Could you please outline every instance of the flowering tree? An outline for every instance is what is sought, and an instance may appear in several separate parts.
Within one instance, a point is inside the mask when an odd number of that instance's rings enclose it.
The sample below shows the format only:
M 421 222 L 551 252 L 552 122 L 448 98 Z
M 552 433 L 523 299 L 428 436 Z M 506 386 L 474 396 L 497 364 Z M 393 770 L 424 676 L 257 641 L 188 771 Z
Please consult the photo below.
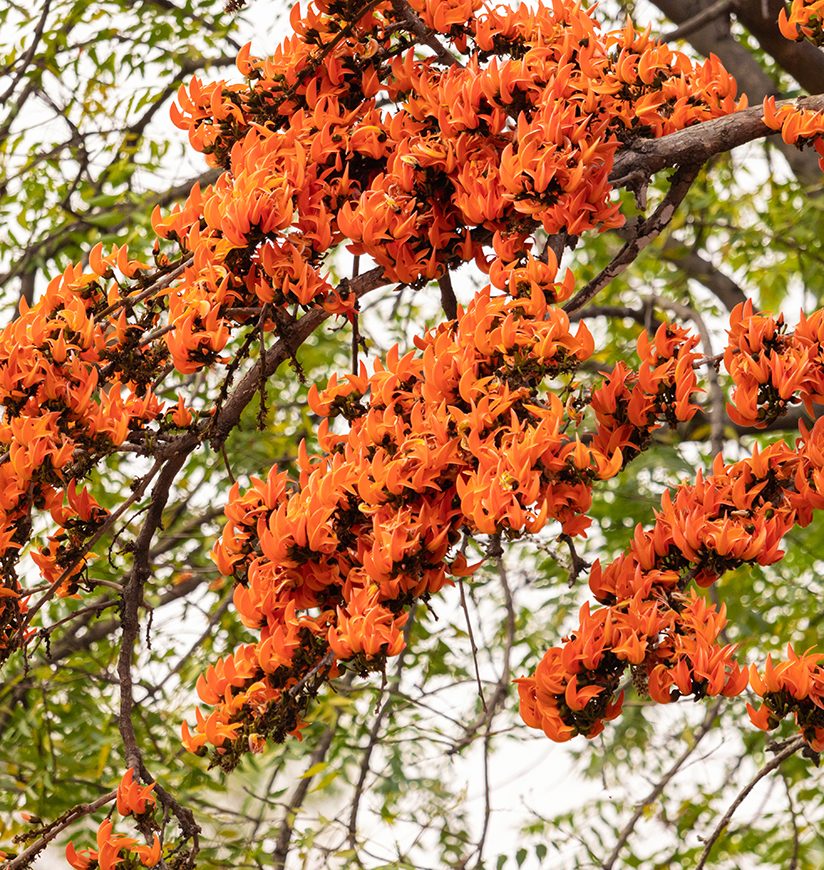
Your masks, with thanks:
M 810 763 L 824 746 L 824 659 L 805 642 L 816 621 L 785 620 L 774 646 L 747 606 L 781 575 L 769 571 L 824 504 L 824 313 L 813 306 L 788 322 L 728 280 L 718 298 L 727 314 L 681 293 L 627 293 L 624 273 L 683 218 L 680 206 L 708 184 L 704 167 L 737 146 L 779 134 L 784 144 L 824 152 L 824 95 L 764 101 L 752 108 L 716 55 L 698 63 L 628 23 L 613 30 L 576 2 L 492 8 L 476 0 L 318 2 L 291 12 L 292 33 L 270 58 L 238 52 L 239 81 L 188 82 L 170 114 L 215 171 L 213 184 L 193 186 L 184 204 L 153 210 L 153 264 L 134 258 L 125 245 L 91 247 L 86 263 L 67 266 L 0 336 L 0 560 L 0 654 L 6 662 L 6 726 L 22 745 L 37 704 L 37 787 L 27 788 L 26 750 L 15 761 L 17 824 L 3 867 L 26 867 L 67 831 L 66 859 L 74 868 L 236 866 L 296 855 L 326 865 L 416 866 L 421 853 L 453 866 L 505 866 L 486 843 L 491 813 L 489 751 L 515 686 L 524 725 L 559 743 L 576 739 L 583 755 L 612 732 L 644 749 L 655 708 L 692 698 L 705 707 L 686 749 L 670 755 L 644 805 L 653 805 L 723 716 L 751 759 L 777 727 L 785 737 L 695 845 L 695 817 L 662 818 L 676 862 L 703 866 L 718 853 L 736 807 L 769 774 L 781 768 L 794 827 L 791 861 L 814 860 L 821 843 L 800 829 L 793 803 L 809 802 Z M 392 721 L 464 675 L 478 686 L 477 707 L 448 745 L 451 756 L 482 744 L 486 805 L 476 825 L 426 766 L 420 749 L 392 750 L 404 733 Z M 224 832 L 203 792 L 260 772 L 262 809 L 236 811 L 245 830 Z M 382 794 L 381 823 L 410 826 L 408 797 L 423 790 L 431 803 L 391 858 L 371 849 L 392 839 L 358 828 L 368 790 Z M 807 45 L 821 39 L 821 3 L 795 0 L 774 21 L 783 38 Z M 600 814 L 610 840 L 590 856 L 606 867 L 639 859 L 630 842 L 644 806 L 617 824 Z M 366 305 L 383 288 L 392 288 L 400 341 L 378 354 Z M 347 795 L 333 821 L 296 833 L 296 819 L 312 782 L 321 797 Z M 555 797 L 528 831 L 534 860 L 542 862 L 565 828 Z M 466 618 L 467 665 L 448 664 L 455 625 L 441 629 L 433 615 L 452 601 Z M 645 481 L 657 508 L 611 509 L 626 480 L 637 490 L 645 480 L 642 469 L 671 473 Z M 412 294 L 436 286 L 441 312 L 428 326 Z M 109 781 L 119 767 L 120 785 L 76 803 L 76 788 Z M 402 688 L 409 667 L 431 681 L 415 698 Z M 346 331 L 349 357 L 321 328 L 327 321 Z M 155 630 L 152 613 L 176 605 L 175 621 Z M 70 714 L 93 705 L 97 735 Z M 458 270 L 483 276 L 475 291 L 452 280 Z M 83 846 L 82 819 L 97 823 L 96 843 Z M 680 443 L 681 469 L 660 456 L 671 443 Z M 187 649 L 172 641 L 191 625 L 198 639 Z M 524 565 L 547 582 L 525 590 Z M 381 758 L 388 771 L 374 785 L 371 764 Z M 547 612 L 542 633 L 525 617 Z M 302 744 L 310 766 L 294 776 Z M 212 655 L 196 677 L 189 663 Z M 499 664 L 490 688 L 488 657 Z

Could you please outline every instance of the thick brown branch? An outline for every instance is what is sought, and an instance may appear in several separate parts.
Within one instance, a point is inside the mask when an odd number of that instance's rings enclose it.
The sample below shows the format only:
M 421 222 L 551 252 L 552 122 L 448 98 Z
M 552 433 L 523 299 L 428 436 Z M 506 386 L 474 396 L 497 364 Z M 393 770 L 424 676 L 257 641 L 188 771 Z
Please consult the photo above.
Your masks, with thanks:
M 441 43 L 434 31 L 429 29 L 405 0 L 394 0 L 393 5 L 395 11 L 412 34 L 423 44 L 432 49 L 439 61 L 446 66 L 461 65 L 459 60 Z
M 450 272 L 447 270 L 443 276 L 438 281 L 439 286 L 441 293 L 441 301 L 442 307 L 447 319 L 453 320 L 457 319 L 457 302 L 451 280 Z
M 624 186 L 665 168 L 677 165 L 703 163 L 715 155 L 763 137 L 776 133 L 764 123 L 761 105 L 692 126 L 660 138 L 639 140 L 630 147 L 618 153 L 610 178 L 614 186 Z M 824 111 L 824 93 L 813 96 L 777 102 L 778 107 L 788 105 L 814 111 Z

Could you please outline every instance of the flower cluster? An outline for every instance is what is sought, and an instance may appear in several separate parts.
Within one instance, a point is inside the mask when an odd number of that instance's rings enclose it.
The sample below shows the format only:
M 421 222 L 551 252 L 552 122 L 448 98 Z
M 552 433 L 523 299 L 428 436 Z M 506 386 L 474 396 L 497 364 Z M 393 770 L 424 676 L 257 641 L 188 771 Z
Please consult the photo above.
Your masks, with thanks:
M 593 445 L 607 454 L 620 449 L 626 463 L 649 445 L 653 432 L 665 422 L 671 425 L 691 420 L 698 408 L 691 400 L 699 389 L 694 364 L 699 357 L 694 349 L 699 341 L 697 336 L 674 324 L 661 324 L 652 342 L 645 331 L 639 335 L 637 348 L 641 363 L 637 373 L 620 360 L 601 385 L 592 392 L 590 404 L 595 413 L 597 425 Z
M 624 671 L 630 667 L 636 684 L 660 704 L 685 696 L 737 695 L 747 686 L 747 673 L 734 660 L 734 647 L 717 643 L 726 621 L 724 607 L 719 610 L 687 587 L 694 581 L 700 588 L 711 585 L 724 573 L 746 563 L 769 565 L 782 558 L 781 539 L 793 525 L 808 525 L 814 510 L 824 508 L 824 422 L 820 419 L 811 432 L 803 429 L 795 450 L 780 442 L 729 466 L 718 456 L 711 476 L 698 475 L 694 483 L 681 485 L 673 495 L 665 492 L 652 530 L 636 529 L 630 549 L 604 568 L 597 560 L 591 568 L 590 587 L 597 600 L 606 606 L 591 613 L 588 605 L 582 610 L 579 626 L 561 646 L 548 650 L 534 676 L 519 680 L 522 716 L 529 726 L 540 728 L 553 740 L 566 740 L 579 733 L 592 738 L 620 711 L 621 697 L 615 694 Z M 770 696 L 764 700 L 771 712 L 759 714 L 759 723 L 788 711 Z M 816 719 L 799 717 L 802 728 Z
M 575 330 L 559 304 L 572 295 L 572 276 L 558 280 L 555 255 L 531 253 L 537 229 L 565 239 L 623 223 L 608 181 L 616 150 L 730 113 L 746 103 L 716 57 L 699 65 L 631 26 L 603 34 L 592 13 L 571 0 L 507 10 L 468 0 L 356 3 L 317 1 L 290 17 L 295 31 L 269 59 L 239 52 L 240 84 L 192 82 L 180 91 L 172 119 L 222 172 L 213 185 L 193 188 L 185 204 L 152 215 L 156 233 L 180 250 L 180 267 L 160 293 L 146 295 L 146 270 L 122 249 L 92 251 L 89 273 L 73 266 L 51 284 L 43 299 L 0 336 L 0 459 L 2 588 L 0 651 L 19 641 L 25 599 L 12 565 L 30 530 L 32 510 L 50 511 L 58 529 L 33 558 L 58 593 L 71 594 L 81 586 L 88 548 L 107 516 L 81 482 L 101 459 L 150 426 L 152 436 L 196 424 L 183 400 L 167 409 L 153 390 L 167 359 L 183 375 L 238 360 L 237 330 L 276 330 L 284 307 L 353 316 L 358 301 L 345 280 L 334 286 L 327 261 L 340 245 L 379 264 L 380 281 L 420 286 L 473 259 L 491 281 L 455 319 L 416 339 L 416 349 L 311 390 L 310 405 L 321 418 L 319 456 L 301 452 L 297 481 L 275 470 L 244 493 L 233 488 L 215 561 L 234 580 L 237 612 L 260 638 L 213 664 L 197 683 L 201 700 L 212 708 L 183 739 L 192 751 L 211 746 L 228 767 L 243 749 L 299 731 L 307 702 L 342 664 L 364 673 L 402 650 L 409 606 L 471 569 L 460 545 L 466 534 L 515 537 L 557 522 L 561 535 L 585 535 L 592 488 L 644 449 L 657 427 L 689 420 L 695 412 L 697 338 L 676 325 L 639 339 L 640 369 L 619 364 L 591 394 L 574 377 L 593 350 L 593 338 L 583 322 Z M 588 734 L 616 710 L 615 676 L 628 664 L 643 670 L 656 697 L 738 690 L 741 678 L 728 648 L 716 644 L 725 617 L 685 594 L 687 573 L 702 583 L 728 564 L 755 559 L 741 539 L 740 528 L 764 529 L 760 558 L 775 551 L 777 527 L 755 506 L 694 516 L 699 490 L 710 499 L 720 473 L 663 506 L 650 564 L 592 572 L 607 609 L 581 615 L 590 630 L 572 638 L 582 648 L 547 664 L 543 699 L 569 696 L 563 725 Z M 747 348 L 734 352 L 737 413 L 767 420 L 794 395 L 816 402 L 817 318 L 798 329 L 785 349 Z M 427 26 L 442 37 L 442 51 L 423 58 L 415 46 Z M 809 125 L 781 118 L 786 134 L 806 139 Z M 785 369 L 805 367 L 789 394 Z M 597 426 L 594 435 L 582 429 L 591 404 Z M 778 359 L 761 380 L 760 359 Z M 744 310 L 741 331 L 754 319 Z
M 227 507 L 228 524 L 214 554 L 219 569 L 236 579 L 235 604 L 244 622 L 261 636 L 210 667 L 197 686 L 202 701 L 212 707 L 183 738 L 194 752 L 212 746 L 221 765 L 232 766 L 241 750 L 298 730 L 306 702 L 342 663 L 365 672 L 401 650 L 409 604 L 436 592 L 454 575 L 470 570 L 458 545 L 464 533 L 514 536 L 537 531 L 553 520 L 567 536 L 586 532 L 593 482 L 613 475 L 646 445 L 655 427 L 691 418 L 697 383 L 692 366 L 696 338 L 676 326 L 641 344 L 642 369 L 608 381 L 595 396 L 600 431 L 591 444 L 577 437 L 588 398 L 571 377 L 594 348 L 585 324 L 574 331 L 558 304 L 571 295 L 572 278 L 556 281 L 557 263 L 549 251 L 543 261 L 529 253 L 535 228 L 570 236 L 623 223 L 607 182 L 617 148 L 640 137 L 656 137 L 738 109 L 734 81 L 714 58 L 699 66 L 632 27 L 602 35 L 591 13 L 563 0 L 548 7 L 480 10 L 473 0 L 427 1 L 406 10 L 447 38 L 445 51 L 424 60 L 413 49 L 414 31 L 398 4 L 379 3 L 347 19 L 340 6 L 319 2 L 292 13 L 294 33 L 270 59 L 254 58 L 245 47 L 237 61 L 246 85 L 194 82 L 181 92 L 174 120 L 225 174 L 168 215 L 154 214 L 156 231 L 179 244 L 192 263 L 170 299 L 169 349 L 179 370 L 190 371 L 219 359 L 229 331 L 252 310 L 288 304 L 348 313 L 353 302 L 323 274 L 326 254 L 341 242 L 380 265 L 386 280 L 417 285 L 473 258 L 491 279 L 457 319 L 416 340 L 417 353 L 392 352 L 386 361 L 310 391 L 310 406 L 325 419 L 319 430 L 320 456 L 301 455 L 298 482 L 275 470 L 244 494 L 234 488 Z M 336 416 L 350 424 L 347 433 L 327 421 Z M 566 398 L 547 386 L 560 379 Z
M 785 7 L 780 10 L 778 18 L 778 27 L 785 38 L 794 41 L 806 39 L 817 45 L 824 45 L 824 2 L 820 0 L 792 0 L 788 14 Z
M 161 856 L 161 844 L 157 834 L 153 834 L 151 845 L 139 845 L 136 838 L 114 833 L 112 820 L 108 818 L 99 824 L 96 840 L 96 847 L 77 850 L 71 841 L 66 848 L 66 858 L 70 866 L 76 870 L 112 870 L 129 858 L 150 869 L 159 863 Z M 124 817 L 129 815 L 146 820 L 156 800 L 153 794 L 154 784 L 142 786 L 135 782 L 133 769 L 129 768 L 119 784 L 116 799 L 117 812 Z
M 98 245 L 90 254 L 88 271 L 72 265 L 50 283 L 36 306 L 21 310 L 20 316 L 0 333 L 0 520 L 0 563 L 3 579 L 0 589 L 0 659 L 19 643 L 26 603 L 15 570 L 20 550 L 30 537 L 33 511 L 48 512 L 57 527 L 45 545 L 31 554 L 44 577 L 60 596 L 76 592 L 88 559 L 85 545 L 108 516 L 88 490 L 81 487 L 82 480 L 100 459 L 117 449 L 135 429 L 142 429 L 161 415 L 163 407 L 151 388 L 166 351 L 140 348 L 141 337 L 156 315 L 150 310 L 138 317 L 126 303 L 131 287 L 139 287 L 145 265 L 129 259 L 126 247 L 115 248 L 106 255 Z
M 778 107 L 773 96 L 765 97 L 763 107 L 764 111 L 763 120 L 768 127 L 781 133 L 782 139 L 788 144 L 795 145 L 799 148 L 813 146 L 819 156 L 819 165 L 824 171 L 824 120 L 824 112 L 808 109 L 798 106 L 787 104 Z
M 750 685 L 764 701 L 757 710 L 751 704 L 747 706 L 751 721 L 759 728 L 766 731 L 776 728 L 782 719 L 791 714 L 809 746 L 816 752 L 824 751 L 824 670 L 820 663 L 824 657 L 822 653 L 807 653 L 799 657 L 788 644 L 786 660 L 774 664 L 768 655 L 763 676 L 753 664 L 750 670 Z
M 484 264 L 482 240 L 497 231 L 520 234 L 522 243 L 534 226 L 571 235 L 624 222 L 607 184 L 614 154 L 621 143 L 643 136 L 657 136 L 739 109 L 734 81 L 714 58 L 699 66 L 632 27 L 602 35 L 590 13 L 568 1 L 545 7 L 477 12 L 478 2 L 461 2 L 411 4 L 425 22 L 448 36 L 458 54 L 452 63 L 416 57 L 413 37 L 391 2 L 378 3 L 348 19 L 335 4 L 320 2 L 292 12 L 293 35 L 269 58 L 254 58 L 246 46 L 237 59 L 245 84 L 203 83 L 196 78 L 179 93 L 173 119 L 224 173 L 213 186 L 193 190 L 187 202 L 164 217 L 157 209 L 152 220 L 159 235 L 175 241 L 192 260 L 169 302 L 173 330 L 166 339 L 178 370 L 191 371 L 219 360 L 232 328 L 248 319 L 248 308 L 262 305 L 319 305 L 346 315 L 354 304 L 343 285 L 334 289 L 324 268 L 327 253 L 345 239 L 354 254 L 367 254 L 384 269 L 385 279 L 417 285 L 473 258 Z M 394 112 L 379 111 L 378 102 L 389 99 Z
M 732 421 L 744 426 L 765 427 L 785 413 L 790 405 L 803 402 L 810 414 L 814 416 L 813 405 L 824 403 L 824 311 L 818 310 L 808 318 L 802 313 L 798 325 L 792 333 L 788 333 L 782 315 L 754 314 L 751 301 L 737 305 L 731 314 L 729 339 L 724 358 L 725 365 L 733 380 L 735 387 L 732 402 L 726 407 Z
M 226 510 L 228 521 L 214 555 L 220 571 L 236 578 L 235 605 L 246 626 L 261 631 L 259 643 L 246 645 L 208 670 L 197 685 L 201 700 L 214 707 L 207 717 L 199 713 L 195 734 L 184 725 L 184 742 L 195 751 L 208 743 L 217 748 L 221 763 L 231 764 L 238 743 L 263 737 L 279 738 L 298 727 L 307 681 L 314 691 L 316 675 L 328 676 L 339 661 L 364 671 L 401 652 L 409 603 L 437 592 L 453 576 L 471 570 L 456 547 L 464 532 L 514 535 L 536 531 L 554 519 L 568 535 L 585 531 L 592 481 L 614 475 L 622 465 L 620 450 L 608 456 L 561 431 L 565 408 L 558 396 L 542 391 L 544 381 L 571 374 L 592 351 L 592 338 L 583 323 L 574 332 L 564 311 L 550 304 L 571 292 L 571 285 L 551 281 L 558 267 L 530 258 L 494 272 L 497 280 L 520 295 L 479 293 L 459 318 L 417 339 L 417 351 L 401 356 L 396 349 L 369 374 L 333 376 L 325 390 L 311 389 L 309 400 L 313 411 L 324 418 L 318 434 L 323 456 L 300 455 L 301 478 L 294 483 L 275 469 L 243 495 L 235 487 Z M 328 423 L 336 416 L 349 420 L 349 431 L 339 435 Z

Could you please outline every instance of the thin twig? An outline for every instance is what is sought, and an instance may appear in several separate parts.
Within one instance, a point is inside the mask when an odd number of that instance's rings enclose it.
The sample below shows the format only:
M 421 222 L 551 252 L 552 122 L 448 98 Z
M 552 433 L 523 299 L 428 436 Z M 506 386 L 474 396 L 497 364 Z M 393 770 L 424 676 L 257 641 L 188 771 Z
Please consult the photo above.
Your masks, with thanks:
M 605 287 L 632 264 L 644 248 L 654 241 L 671 220 L 699 172 L 700 165 L 695 164 L 677 169 L 673 178 L 671 187 L 662 201 L 650 217 L 640 223 L 634 236 L 602 271 L 570 300 L 563 307 L 566 312 L 573 312 L 585 305 Z
M 793 833 L 793 849 L 790 863 L 786 870 L 797 870 L 798 866 L 800 849 L 800 832 L 797 819 L 797 815 L 792 798 L 791 791 L 791 785 L 785 773 L 780 771 L 781 778 L 785 788 Z
M 313 778 L 304 774 L 289 801 L 281 823 L 273 855 L 273 867 L 277 870 L 285 868 L 297 813 L 304 801 Z M 330 748 L 335 731 L 338 713 L 334 723 L 326 728 L 321 735 L 319 741 L 309 757 L 307 771 L 324 760 Z
M 117 791 L 113 790 L 101 796 L 92 802 L 80 804 L 69 810 L 54 821 L 45 826 L 38 839 L 18 855 L 2 865 L 2 870 L 22 870 L 29 867 L 43 849 L 64 830 L 79 819 L 92 813 L 114 800 L 117 795 Z
M 707 840 L 706 844 L 695 870 L 700 870 L 704 867 L 714 845 L 728 825 L 734 813 L 758 783 L 766 776 L 781 765 L 784 761 L 806 745 L 804 738 L 799 736 L 791 741 L 769 762 L 763 766 L 738 794 Z
M 405 663 L 405 659 L 415 615 L 413 609 L 404 627 L 404 635 L 405 645 L 400 654 L 392 681 L 387 688 L 385 700 L 376 714 L 369 733 L 367 744 L 363 750 L 358 778 L 351 804 L 347 830 L 348 847 L 357 852 L 357 823 L 359 808 L 366 780 L 369 774 L 371 757 L 378 740 L 383 722 L 391 707 L 395 693 L 398 691 Z
M 162 524 L 162 517 L 174 480 L 186 461 L 188 455 L 183 453 L 166 462 L 159 474 L 152 493 L 152 500 L 141 530 L 135 542 L 133 567 L 126 582 L 123 598 L 121 646 L 117 666 L 117 672 L 120 689 L 120 702 L 118 725 L 123 743 L 126 765 L 136 770 L 145 782 L 155 781 L 146 767 L 137 739 L 132 718 L 134 707 L 132 661 L 140 631 L 139 610 L 142 603 L 144 585 L 151 573 L 150 558 L 151 544 L 156 531 Z M 192 847 L 183 866 L 194 867 L 199 845 L 198 835 L 200 830 L 191 811 L 182 805 L 157 782 L 155 792 L 162 805 L 172 812 L 178 820 L 184 837 L 192 840 Z
M 692 741 L 659 780 L 647 796 L 639 802 L 634 813 L 621 831 L 613 849 L 602 865 L 603 870 L 611 870 L 628 840 L 642 816 L 646 807 L 654 803 L 661 795 L 669 783 L 679 771 L 714 725 L 720 710 L 722 702 L 720 698 L 708 710 L 702 723 Z
M 145 700 L 155 698 L 169 679 L 180 673 L 189 659 L 212 634 L 215 626 L 231 604 L 234 589 L 230 588 L 210 618 L 206 627 L 199 637 L 179 659 L 172 669 L 150 690 Z
M 487 725 L 483 743 L 483 768 L 484 790 L 484 813 L 481 833 L 477 847 L 477 861 L 475 866 L 476 870 L 482 870 L 483 864 L 483 854 L 491 816 L 491 791 L 489 770 L 490 760 L 490 741 L 492 725 L 491 718 Z
M 473 741 L 480 730 L 491 725 L 493 719 L 505 700 L 511 679 L 511 654 L 514 643 L 516 630 L 516 618 L 513 595 L 505 565 L 502 558 L 498 557 L 496 561 L 497 572 L 504 596 L 506 615 L 506 632 L 504 644 L 502 670 L 494 691 L 483 713 L 465 728 L 464 733 L 449 750 L 448 754 L 453 755 L 461 751 Z
M 484 695 L 482 683 L 480 676 L 476 645 L 471 621 L 467 605 L 463 578 L 459 578 L 460 600 L 462 609 L 464 613 L 472 654 L 479 697 L 485 714 L 488 714 L 488 710 Z
M 19 82 L 26 72 L 33 57 L 44 31 L 47 18 L 50 10 L 51 0 L 45 0 L 40 17 L 33 33 L 29 39 L 29 43 L 27 49 L 22 58 L 19 68 L 13 77 L 8 87 L 0 96 L 0 105 L 4 105 L 12 95 Z
M 136 295 L 123 297 L 96 313 L 95 317 L 98 321 L 110 315 L 123 307 L 129 307 L 144 301 L 159 292 L 166 289 L 171 283 L 185 271 L 186 267 L 192 263 L 193 256 L 189 255 L 172 268 L 154 279 L 151 283 Z

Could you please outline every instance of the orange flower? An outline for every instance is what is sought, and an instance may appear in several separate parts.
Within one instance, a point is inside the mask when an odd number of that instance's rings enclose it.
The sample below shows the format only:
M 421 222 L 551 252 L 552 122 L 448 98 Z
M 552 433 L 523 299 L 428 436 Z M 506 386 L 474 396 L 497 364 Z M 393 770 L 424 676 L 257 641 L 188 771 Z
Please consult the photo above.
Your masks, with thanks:
M 132 814 L 137 815 L 143 815 L 149 807 L 155 805 L 156 799 L 152 793 L 155 783 L 144 786 L 140 785 L 134 781 L 134 768 L 129 768 L 120 781 L 117 791 L 117 811 L 123 816 Z
M 406 613 L 396 616 L 378 603 L 379 590 L 375 587 L 359 589 L 347 600 L 346 609 L 338 608 L 337 626 L 329 628 L 328 641 L 331 649 L 339 659 L 345 660 L 360 652 L 369 658 L 382 653 L 394 656 L 399 654 L 405 645 L 402 629 L 408 618 Z
M 824 34 L 822 27 L 824 23 L 824 2 L 820 0 L 792 0 L 789 16 L 785 7 L 779 11 L 778 22 L 778 27 L 784 37 L 793 41 L 799 41 L 806 38 L 820 45 Z

